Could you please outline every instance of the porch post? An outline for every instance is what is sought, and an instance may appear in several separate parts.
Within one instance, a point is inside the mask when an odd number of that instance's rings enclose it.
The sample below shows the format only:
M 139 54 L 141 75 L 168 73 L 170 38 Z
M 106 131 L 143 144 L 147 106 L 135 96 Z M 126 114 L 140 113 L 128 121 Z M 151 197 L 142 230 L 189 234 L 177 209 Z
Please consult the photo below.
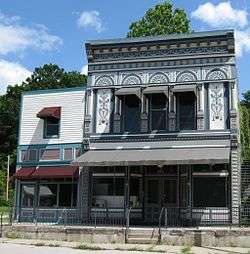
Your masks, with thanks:
M 128 209 L 129 211 L 129 198 L 130 200 L 129 195 L 129 181 L 130 171 L 130 167 L 128 166 L 126 166 L 126 170 L 125 185 L 125 212 L 124 217 L 125 215 L 125 220 L 126 220 Z
M 175 101 L 175 97 L 173 92 L 173 88 L 171 85 L 169 88 L 169 131 L 175 131 L 176 129 L 176 118 Z
M 91 180 L 90 173 L 90 168 L 88 167 L 83 167 L 81 171 L 80 177 L 79 181 L 80 180 L 79 190 L 81 194 L 80 197 L 79 203 L 81 210 L 81 217 L 84 218 L 88 218 L 90 214 L 90 201 L 89 203 L 91 193 L 90 188 L 91 187 L 90 180 Z

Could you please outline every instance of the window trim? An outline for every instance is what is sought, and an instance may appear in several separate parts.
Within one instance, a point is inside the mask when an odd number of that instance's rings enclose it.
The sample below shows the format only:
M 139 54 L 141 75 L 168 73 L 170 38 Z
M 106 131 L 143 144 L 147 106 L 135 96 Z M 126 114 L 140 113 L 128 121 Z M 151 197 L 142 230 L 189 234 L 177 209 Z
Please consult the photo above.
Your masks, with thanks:
M 61 149 L 59 148 L 42 148 L 40 149 L 39 150 L 39 161 L 60 161 L 61 159 Z M 45 160 L 47 159 L 42 159 L 42 151 L 44 151 L 45 150 L 59 150 L 59 158 L 57 159 L 53 159 Z
M 60 138 L 61 126 L 61 119 L 57 119 L 58 121 L 58 134 L 56 135 L 47 135 L 47 124 L 48 118 L 46 117 L 43 122 L 44 122 L 43 131 L 43 138 L 46 139 L 56 139 Z

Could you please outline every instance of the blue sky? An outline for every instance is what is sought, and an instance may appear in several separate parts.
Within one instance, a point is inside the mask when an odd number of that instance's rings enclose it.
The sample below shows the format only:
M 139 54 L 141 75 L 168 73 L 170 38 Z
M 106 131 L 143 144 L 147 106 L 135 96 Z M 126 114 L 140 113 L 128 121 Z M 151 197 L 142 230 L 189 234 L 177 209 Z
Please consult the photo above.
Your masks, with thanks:
M 67 70 L 76 70 L 80 71 L 85 70 L 86 60 L 84 45 L 85 41 L 91 39 L 96 39 L 125 37 L 130 23 L 142 17 L 147 9 L 163 1 L 149 0 L 142 0 L 138 1 L 132 0 L 110 0 L 106 1 L 96 0 L 45 0 L 41 1 L 27 0 L 23 1 L 17 0 L 1 0 L 0 9 L 0 93 L 4 93 L 8 84 L 19 83 L 29 75 L 35 67 L 40 66 L 46 63 L 55 63 Z M 235 0 L 230 2 L 226 1 L 177 0 L 172 1 L 175 7 L 180 7 L 185 9 L 191 21 L 192 29 L 196 31 L 226 28 L 234 28 L 237 32 L 237 54 L 238 68 L 240 87 L 240 93 L 250 89 L 250 84 L 248 76 L 250 60 L 250 0 Z

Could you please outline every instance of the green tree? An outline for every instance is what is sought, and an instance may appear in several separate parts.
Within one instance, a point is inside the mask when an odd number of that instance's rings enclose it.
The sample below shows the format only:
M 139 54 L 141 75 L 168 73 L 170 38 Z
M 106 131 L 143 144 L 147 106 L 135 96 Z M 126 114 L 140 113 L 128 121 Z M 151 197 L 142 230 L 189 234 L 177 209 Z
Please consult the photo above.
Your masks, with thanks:
M 2 172 L 6 170 L 6 165 L 7 155 L 11 155 L 11 160 L 10 169 L 12 173 L 15 171 L 16 145 L 17 147 L 17 137 L 19 122 L 19 117 L 20 101 L 22 92 L 31 90 L 46 89 L 63 88 L 67 87 L 84 86 L 87 81 L 86 76 L 78 72 L 74 71 L 67 72 L 63 69 L 54 64 L 45 64 L 44 66 L 36 68 L 30 77 L 25 80 L 22 84 L 11 86 L 8 87 L 5 95 L 0 96 L 0 172 L 0 185 L 2 185 L 4 175 L 6 174 Z M 0 188 L 0 200 L 3 195 L 3 188 Z
M 179 8 L 173 9 L 173 4 L 170 2 L 163 2 L 165 3 L 158 4 L 153 8 L 148 9 L 144 16 L 139 20 L 130 24 L 129 28 L 130 30 L 127 35 L 127 37 L 136 37 L 149 36 L 162 35 L 184 33 L 188 33 L 190 30 L 190 22 L 184 10 Z
M 243 93 L 243 100 L 241 101 L 240 110 L 240 136 L 241 142 L 242 158 L 248 160 L 250 160 L 250 90 L 245 93 Z

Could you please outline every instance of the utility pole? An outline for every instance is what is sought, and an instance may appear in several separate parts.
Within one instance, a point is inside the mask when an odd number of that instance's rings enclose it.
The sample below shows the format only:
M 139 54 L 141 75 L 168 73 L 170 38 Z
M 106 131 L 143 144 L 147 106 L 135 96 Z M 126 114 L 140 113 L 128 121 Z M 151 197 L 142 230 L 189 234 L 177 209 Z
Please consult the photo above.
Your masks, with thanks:
M 7 175 L 6 190 L 6 199 L 8 202 L 9 198 L 9 173 L 10 159 L 10 155 L 8 155 L 7 159 L 8 157 L 7 164 Z

